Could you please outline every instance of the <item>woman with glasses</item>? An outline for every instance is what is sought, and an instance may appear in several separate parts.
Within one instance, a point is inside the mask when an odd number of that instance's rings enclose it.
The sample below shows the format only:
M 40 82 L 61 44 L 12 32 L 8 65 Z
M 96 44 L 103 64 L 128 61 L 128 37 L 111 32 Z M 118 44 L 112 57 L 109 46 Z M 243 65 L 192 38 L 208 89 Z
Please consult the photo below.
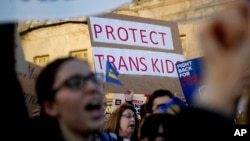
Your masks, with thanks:
M 134 108 L 131 104 L 125 103 L 115 109 L 113 113 L 111 115 L 108 121 L 105 123 L 103 131 L 104 130 L 105 132 L 114 133 L 119 137 L 117 137 L 118 141 L 126 141 L 124 140 L 133 141 L 138 141 L 137 132 L 138 134 L 138 127 L 139 121 Z
M 97 80 L 95 75 L 90 68 L 87 62 L 82 61 L 74 58 L 69 57 L 56 60 L 45 67 L 40 74 L 37 80 L 36 88 L 36 92 L 38 97 L 38 101 L 41 106 L 41 110 L 40 117 L 34 120 L 31 125 L 35 127 L 31 134 L 40 140 L 52 140 L 59 141 L 57 140 L 72 141 L 82 140 L 91 141 L 100 141 L 105 140 L 100 131 L 101 127 L 103 126 L 104 116 L 103 117 L 104 110 L 103 93 L 101 92 L 101 88 Z
M 46 66 L 39 75 L 36 85 L 36 93 L 38 97 L 38 101 L 41 108 L 40 115 L 37 119 L 29 119 L 28 116 L 21 116 L 25 113 L 23 105 L 21 105 L 21 101 L 18 101 L 19 106 L 23 107 L 23 111 L 18 107 L 17 115 L 14 121 L 19 128 L 18 132 L 25 132 L 30 134 L 23 135 L 25 140 L 46 141 L 44 140 L 63 141 L 115 141 L 110 138 L 106 138 L 100 129 L 103 125 L 104 119 L 103 112 L 104 114 L 103 94 L 101 90 L 101 87 L 98 82 L 95 75 L 88 64 L 89 63 L 70 57 L 55 60 Z M 17 100 L 21 100 L 16 94 L 22 95 L 21 90 L 14 87 L 16 90 L 13 97 Z M 11 133 L 15 134 L 16 128 L 12 128 Z

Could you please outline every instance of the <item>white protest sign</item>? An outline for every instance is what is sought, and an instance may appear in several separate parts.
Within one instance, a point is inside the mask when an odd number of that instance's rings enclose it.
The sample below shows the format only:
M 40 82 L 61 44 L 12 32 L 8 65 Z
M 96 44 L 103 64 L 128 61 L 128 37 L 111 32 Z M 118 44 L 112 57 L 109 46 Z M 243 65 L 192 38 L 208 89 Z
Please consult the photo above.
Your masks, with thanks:
M 96 72 L 99 73 L 103 72 L 104 70 L 103 60 L 109 60 L 110 63 L 114 65 L 114 67 L 118 70 L 120 74 L 139 75 L 163 76 L 172 77 L 178 77 L 175 65 L 176 63 L 184 60 L 183 55 L 179 54 L 169 53 L 163 52 L 159 52 L 140 50 L 121 49 L 117 48 L 118 49 L 113 49 L 102 47 L 103 48 L 97 47 L 93 47 L 94 62 L 95 64 Z
M 28 67 L 26 62 L 25 59 L 21 43 L 19 32 L 18 33 L 17 28 L 15 28 L 15 39 L 13 44 L 15 49 L 15 63 L 14 61 L 16 68 L 16 72 L 19 73 L 28 73 Z
M 133 98 L 133 104 L 136 111 L 136 113 L 139 117 L 140 115 L 141 106 L 145 103 L 147 98 L 143 95 L 134 95 Z M 124 94 L 114 94 L 114 96 L 112 106 L 112 111 L 114 110 L 120 105 L 124 103 L 125 103 Z
M 94 42 L 113 43 L 129 45 L 134 45 L 144 47 L 157 48 L 161 49 L 172 50 L 174 49 L 172 36 L 171 29 L 170 27 L 163 26 L 151 24 L 135 22 L 120 20 L 112 19 L 100 18 L 92 17 L 91 19 L 90 17 L 90 22 L 95 23 L 90 26 L 92 33 Z
M 89 1 L 81 0 L 1 0 L 0 9 L 0 22 L 10 22 L 22 20 L 41 19 L 67 18 L 72 17 L 79 17 L 99 14 L 105 12 L 107 12 L 114 9 L 130 3 L 133 0 L 87 0 Z
M 123 85 L 122 87 L 109 83 L 105 83 L 105 91 L 112 93 L 121 93 L 128 89 L 132 89 L 137 93 L 143 94 L 152 92 L 157 89 L 168 89 L 174 92 L 181 93 L 181 88 L 178 81 L 177 72 L 175 67 L 175 63 L 184 61 L 184 58 L 182 52 L 180 37 L 177 23 L 165 21 L 132 16 L 129 16 L 111 13 L 105 14 L 93 17 L 89 17 L 88 21 L 91 44 L 93 51 L 95 68 L 96 72 L 100 73 L 104 72 L 103 60 L 108 60 L 118 71 L 120 73 L 119 78 Z
M 114 111 L 117 107 L 123 103 L 125 103 L 124 94 L 117 94 L 115 93 L 113 98 L 112 105 L 112 111 Z

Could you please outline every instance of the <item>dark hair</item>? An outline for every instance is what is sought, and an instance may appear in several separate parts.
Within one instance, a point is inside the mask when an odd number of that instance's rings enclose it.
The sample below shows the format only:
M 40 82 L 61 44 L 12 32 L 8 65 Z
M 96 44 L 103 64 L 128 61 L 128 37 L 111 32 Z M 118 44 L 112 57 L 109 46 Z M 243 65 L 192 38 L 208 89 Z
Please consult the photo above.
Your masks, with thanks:
M 140 116 L 142 120 L 146 115 L 145 106 L 145 104 L 142 104 L 140 110 Z
M 153 111 L 152 112 L 153 103 L 156 98 L 164 96 L 168 96 L 168 97 L 172 98 L 175 96 L 168 90 L 163 90 L 162 89 L 154 91 L 152 95 L 151 95 L 146 103 L 145 107 L 146 113 L 152 113 Z
M 162 125 L 163 129 L 163 131 L 162 135 L 164 135 L 165 141 L 167 136 L 168 138 L 169 134 L 169 130 L 171 130 L 174 125 L 175 124 L 172 124 L 175 119 L 176 118 L 172 115 L 166 114 L 153 114 L 146 117 L 145 118 L 142 123 L 140 127 L 140 129 L 138 135 L 140 140 L 144 140 L 142 139 L 147 138 L 151 141 L 155 140 L 155 138 L 160 134 L 158 133 L 160 125 Z
M 116 133 L 118 135 L 119 135 L 119 131 L 120 121 L 122 115 L 124 111 L 128 109 L 132 110 L 135 115 L 136 115 L 136 111 L 132 105 L 130 104 L 125 103 L 121 105 L 114 110 L 114 112 L 112 112 L 110 116 L 108 121 L 105 124 L 103 128 L 104 133 L 105 132 Z M 135 120 L 135 129 L 132 135 L 132 139 L 130 140 L 135 141 L 139 140 L 138 139 L 137 135 L 138 133 L 138 131 L 139 121 L 137 117 Z
M 50 101 L 50 102 L 54 100 L 54 94 L 52 93 L 52 89 L 55 79 L 56 75 L 58 71 L 62 65 L 63 64 L 68 61 L 71 60 L 76 59 L 72 57 L 67 57 L 65 58 L 61 58 L 54 61 L 50 63 L 43 69 L 39 75 L 37 80 L 36 82 L 36 86 L 35 88 L 38 99 L 38 102 L 41 106 L 42 107 L 43 102 L 46 101 Z
M 44 132 L 48 133 L 50 138 L 52 138 L 52 140 L 63 140 L 62 137 L 62 135 L 60 131 L 60 126 L 59 128 L 58 122 L 56 118 L 51 117 L 45 113 L 43 104 L 45 101 L 52 102 L 53 102 L 55 95 L 52 91 L 53 91 L 53 85 L 57 74 L 63 64 L 71 60 L 77 60 L 79 60 L 78 59 L 71 57 L 63 57 L 65 58 L 61 58 L 57 59 L 50 63 L 44 68 L 42 70 L 40 73 L 36 82 L 36 86 L 35 88 L 38 99 L 38 102 L 41 107 L 40 116 L 37 120 L 39 121 L 39 125 L 43 128 L 41 129 L 46 129 L 46 131 L 40 131 L 39 129 L 39 133 Z M 84 63 L 89 64 L 85 61 L 83 61 Z M 82 60 L 80 60 L 78 61 L 82 61 Z

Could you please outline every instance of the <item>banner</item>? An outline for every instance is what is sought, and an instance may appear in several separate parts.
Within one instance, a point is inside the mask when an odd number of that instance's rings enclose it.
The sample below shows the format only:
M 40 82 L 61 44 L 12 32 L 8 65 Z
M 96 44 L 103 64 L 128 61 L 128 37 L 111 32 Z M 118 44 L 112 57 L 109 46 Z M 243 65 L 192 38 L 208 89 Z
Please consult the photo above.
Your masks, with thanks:
M 178 78 L 178 77 L 175 65 L 179 60 L 183 60 L 183 56 L 179 54 L 161 52 L 157 52 L 140 50 L 118 49 L 112 49 L 105 47 L 102 48 L 98 47 L 93 47 L 93 49 L 96 72 L 99 73 L 103 72 L 104 68 L 103 64 L 105 64 L 102 59 L 109 60 L 110 60 L 110 63 L 118 70 L 120 74 L 133 75 L 139 75 L 137 76 L 144 75 L 158 76 L 169 77 Z M 116 52 L 115 54 L 112 52 Z
M 202 76 L 202 58 L 197 58 L 195 59 L 189 60 L 177 63 L 176 66 L 180 83 L 182 87 L 183 92 L 188 104 L 191 104 L 193 95 L 197 92 L 197 93 L 202 95 L 205 92 L 206 88 L 207 87 L 201 84 Z
M 145 95 L 138 96 L 140 95 L 134 95 L 133 98 L 133 104 L 136 111 L 138 117 L 140 117 L 140 111 L 141 107 L 146 101 L 147 97 L 143 96 Z M 124 103 L 125 103 L 125 101 L 124 94 L 114 94 L 112 106 L 112 112 L 115 109 L 120 105 Z
M 114 9 L 130 3 L 133 1 L 131 0 L 91 0 L 87 1 L 83 0 L 1 0 L 0 9 L 0 22 L 12 22 L 28 20 L 35 19 L 42 19 L 40 20 L 49 19 L 67 18 L 78 17 L 82 17 L 86 16 L 99 14 L 110 10 L 114 10 Z
M 25 100 L 27 107 L 28 111 L 31 117 L 31 115 L 33 110 L 37 109 L 39 106 L 37 102 L 37 96 L 35 91 L 35 87 L 36 81 L 40 72 L 42 69 L 42 67 L 41 67 L 29 62 L 26 62 L 26 64 L 28 67 L 28 73 L 22 74 L 18 74 L 18 79 L 22 88 L 22 89 L 24 93 Z
M 144 18 L 110 13 L 94 17 L 89 17 L 88 22 L 95 67 L 96 73 L 102 73 L 105 62 L 102 60 L 107 60 L 120 72 L 119 79 L 123 85 L 122 87 L 108 83 L 105 83 L 105 91 L 112 93 L 121 93 L 131 88 L 135 93 L 145 94 L 146 93 L 151 93 L 157 89 L 167 89 L 175 93 L 182 94 L 175 65 L 176 62 L 184 61 L 178 27 L 177 23 Z

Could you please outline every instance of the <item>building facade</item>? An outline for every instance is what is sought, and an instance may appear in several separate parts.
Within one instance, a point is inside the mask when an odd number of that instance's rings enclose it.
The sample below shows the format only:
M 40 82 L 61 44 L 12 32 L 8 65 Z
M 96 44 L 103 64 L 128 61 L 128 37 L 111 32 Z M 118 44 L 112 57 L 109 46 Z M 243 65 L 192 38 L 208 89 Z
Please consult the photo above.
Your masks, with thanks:
M 67 56 L 72 56 L 83 59 L 87 59 L 94 68 L 93 61 L 88 27 L 85 17 L 78 22 L 72 22 L 68 21 L 63 24 L 60 22 L 56 22 L 60 24 L 54 24 L 50 21 L 48 21 L 40 28 L 36 27 L 42 22 L 31 21 L 33 22 L 20 24 L 20 29 L 23 48 L 25 53 L 25 57 L 27 61 L 43 66 L 49 62 L 57 58 Z M 211 15 L 219 10 L 224 5 L 230 0 L 135 0 L 132 4 L 112 12 L 122 14 L 142 17 L 163 20 L 177 22 L 179 27 L 180 37 L 182 42 L 183 52 L 185 59 L 189 59 L 199 57 L 203 55 L 201 48 L 197 40 L 197 33 L 199 32 L 199 28 L 208 20 Z M 30 26 L 28 30 L 24 31 L 23 27 L 28 25 Z M 29 30 L 35 28 L 35 30 Z
M 68 56 L 76 57 L 82 59 L 88 60 L 92 68 L 94 69 L 90 38 L 88 26 L 85 18 L 79 18 L 79 19 L 59 21 L 29 21 L 19 24 L 19 30 L 21 34 L 22 45 L 25 55 L 25 59 L 30 62 L 43 66 L 57 58 Z M 210 16 L 219 10 L 223 6 L 230 0 L 136 0 L 131 4 L 114 11 L 111 11 L 114 13 L 141 17 L 169 21 L 177 22 L 179 28 L 180 38 L 182 42 L 182 48 L 185 59 L 189 59 L 203 56 L 202 49 L 197 40 L 198 35 L 200 27 L 208 20 Z M 107 112 L 111 112 L 112 99 L 112 95 L 107 95 Z

